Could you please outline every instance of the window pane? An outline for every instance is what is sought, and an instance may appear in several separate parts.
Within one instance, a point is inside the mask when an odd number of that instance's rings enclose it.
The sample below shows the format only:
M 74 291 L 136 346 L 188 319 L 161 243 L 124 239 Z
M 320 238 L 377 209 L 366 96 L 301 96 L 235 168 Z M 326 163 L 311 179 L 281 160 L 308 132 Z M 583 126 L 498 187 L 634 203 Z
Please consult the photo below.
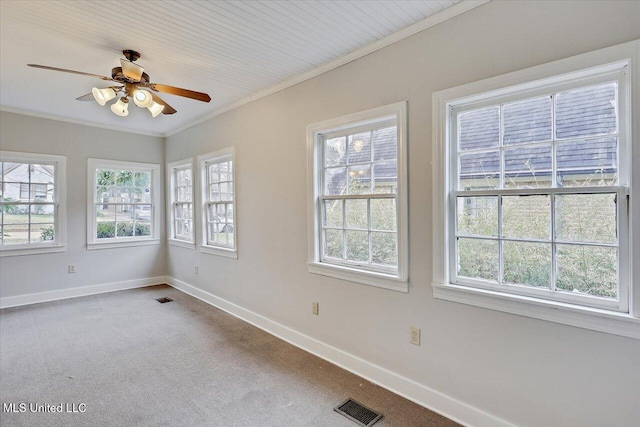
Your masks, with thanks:
M 54 232 L 55 226 L 52 222 L 51 224 L 32 224 L 31 227 L 30 239 L 31 243 L 35 243 L 49 241 L 54 241 Z
M 339 168 L 330 168 L 325 170 L 324 179 L 324 195 L 341 195 L 346 193 L 346 170 L 343 166 Z
M 352 164 L 355 163 L 371 162 L 371 133 L 369 132 L 358 133 L 347 137 L 348 153 L 348 163 Z
M 325 141 L 325 166 L 332 166 L 344 164 L 346 163 L 346 137 L 342 137 L 330 139 Z
M 371 232 L 372 246 L 372 263 L 393 266 L 397 266 L 397 237 L 396 233 L 379 233 Z
M 505 162 L 505 178 L 504 182 L 505 188 L 528 188 L 551 187 L 552 163 L 552 150 L 551 145 L 546 144 L 539 146 L 528 146 L 504 150 Z
M 151 177 L 151 173 L 149 172 L 136 172 L 135 174 L 135 178 L 134 185 L 137 187 L 146 188 L 150 188 Z
M 373 156 L 374 161 L 397 159 L 397 128 L 395 127 L 380 129 L 373 131 L 373 147 L 374 151 Z
M 325 200 L 323 203 L 324 207 L 323 226 L 343 228 L 343 200 Z
M 150 221 L 151 219 L 152 208 L 151 205 L 139 205 L 135 207 L 135 220 L 140 221 Z
M 551 140 L 552 126 L 552 100 L 550 96 L 541 98 L 533 99 L 506 104 L 503 107 L 504 134 L 503 139 L 503 144 L 506 145 L 547 141 Z
M 542 239 L 549 240 L 551 236 L 551 216 L 550 197 L 547 195 L 533 195 L 529 196 L 502 196 L 502 212 L 503 222 L 502 233 L 503 237 L 508 237 L 522 239 Z
M 346 234 L 346 242 L 345 242 L 347 250 L 346 255 L 348 261 L 368 262 L 369 258 L 369 245 L 368 232 L 364 231 L 347 231 Z
M 211 184 L 209 188 L 209 200 L 212 201 L 219 201 L 220 199 L 220 191 L 219 184 Z
M 370 199 L 371 223 L 371 229 L 378 230 L 383 230 L 396 231 L 397 229 L 396 203 L 395 199 Z
M 134 229 L 135 236 L 150 236 L 151 234 L 151 226 L 150 222 L 136 222 L 135 227 L 135 231 Z
M 579 294 L 587 294 L 600 297 L 611 298 L 617 298 L 617 252 L 616 248 L 575 245 L 559 245 L 557 247 L 557 276 L 556 285 L 557 289 Z
M 96 227 L 97 225 L 97 230 L 96 236 L 98 239 L 109 238 L 115 238 L 115 229 L 116 225 L 115 221 L 113 221 L 103 218 L 98 217 Z
M 219 169 L 218 164 L 213 164 L 208 166 L 209 183 L 215 183 L 219 182 L 219 177 L 218 172 L 219 174 Z
M 556 195 L 556 239 L 564 241 L 585 242 L 616 243 L 617 234 L 616 229 L 617 209 L 615 192 L 606 194 L 590 194 Z
M 116 219 L 118 222 L 133 221 L 135 215 L 134 208 L 132 205 L 121 205 L 116 208 Z
M 459 156 L 459 189 L 464 190 L 494 189 L 499 187 L 500 159 L 500 155 L 499 151 L 486 152 L 469 154 Z
M 3 245 L 10 245 L 25 244 L 29 243 L 29 225 L 26 223 L 8 223 L 6 220 L 6 213 L 5 216 L 5 221 L 3 229 Z
M 31 223 L 53 223 L 55 218 L 54 217 L 54 205 L 31 205 L 31 215 L 30 219 Z
M 615 133 L 617 129 L 617 117 L 616 112 L 617 98 L 617 83 L 608 83 L 603 85 L 595 86 L 557 94 L 556 99 L 556 133 L 558 139 L 607 134 Z
M 343 238 L 343 230 L 324 230 L 324 255 L 328 257 L 338 258 L 343 259 L 343 249 L 344 245 Z
M 375 193 L 397 193 L 397 162 L 390 163 L 389 162 L 373 164 Z
M 560 143 L 556 145 L 557 171 L 557 178 L 558 186 L 570 187 L 579 186 L 608 186 L 617 184 L 617 138 L 612 137 L 583 141 Z
M 503 283 L 518 284 L 529 286 L 550 288 L 551 278 L 551 244 L 539 243 L 503 241 Z
M 489 197 L 457 197 L 457 229 L 459 234 L 490 236 L 498 236 L 498 198 L 494 196 Z
M 7 162 L 3 163 L 4 173 L 4 182 L 14 182 L 18 183 L 20 182 L 29 183 L 29 165 L 22 163 L 14 163 Z
M 348 194 L 371 194 L 371 165 L 364 165 L 362 166 L 352 166 L 348 168 L 348 179 L 349 183 L 348 190 L 349 190 Z
M 498 282 L 498 267 L 499 263 L 498 248 L 498 242 L 491 240 L 458 238 L 458 275 L 473 278 L 483 279 Z
M 368 224 L 367 199 L 347 199 L 345 203 L 346 227 L 351 228 L 368 229 Z
M 499 143 L 499 107 L 494 106 L 482 109 L 464 112 L 458 115 L 459 151 L 473 150 L 493 147 L 497 147 Z
M 133 185 L 133 172 L 131 171 L 118 171 L 116 174 L 116 184 L 123 187 L 129 187 Z
M 54 167 L 53 165 L 49 165 L 33 164 L 31 167 L 31 171 L 30 182 L 35 183 L 52 184 L 55 182 Z
M 133 236 L 134 230 L 134 226 L 133 222 L 126 221 L 124 222 L 117 222 L 116 229 L 116 237 L 128 237 Z
M 226 209 L 227 217 L 226 217 L 228 222 L 233 223 L 234 219 L 234 205 L 231 203 L 227 203 L 226 205 Z

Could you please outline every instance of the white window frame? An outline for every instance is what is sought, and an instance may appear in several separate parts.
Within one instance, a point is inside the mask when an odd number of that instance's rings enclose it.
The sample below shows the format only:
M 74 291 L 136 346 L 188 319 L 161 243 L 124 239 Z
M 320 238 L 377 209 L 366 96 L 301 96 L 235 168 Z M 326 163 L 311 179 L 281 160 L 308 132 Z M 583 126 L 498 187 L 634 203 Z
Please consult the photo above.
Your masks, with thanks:
M 5 162 L 41 164 L 50 164 L 54 165 L 54 189 L 53 204 L 55 205 L 54 228 L 54 240 L 50 241 L 6 246 L 0 244 L 0 257 L 38 254 L 58 252 L 62 252 L 66 251 L 66 157 L 58 155 L 27 153 L 7 151 L 0 151 L 0 161 Z M 37 202 L 30 202 L 30 204 L 37 204 Z M 10 203 L 1 202 L 2 205 Z M 13 203 L 20 203 L 20 200 Z
M 155 245 L 160 244 L 161 214 L 161 195 L 163 190 L 161 186 L 161 169 L 159 164 L 88 158 L 88 172 L 87 212 L 87 250 L 148 245 Z M 105 238 L 97 239 L 96 202 L 96 193 L 97 189 L 96 174 L 97 169 L 126 170 L 136 172 L 151 172 L 150 190 L 151 194 L 151 236 L 140 236 Z
M 183 247 L 191 249 L 195 249 L 195 217 L 196 213 L 194 196 L 196 184 L 194 163 L 192 158 L 167 163 L 167 170 L 167 226 L 168 240 L 169 244 Z M 175 175 L 177 171 L 182 170 L 187 168 L 191 168 L 191 202 L 193 215 L 192 220 L 191 238 L 188 240 L 182 239 L 175 236 L 175 220 L 176 198 L 177 184 Z
M 199 213 L 201 217 L 201 242 L 199 246 L 199 251 L 203 253 L 238 259 L 238 242 L 237 209 L 236 174 L 237 166 L 234 147 L 228 147 L 219 150 L 198 156 L 198 171 L 200 178 L 200 188 L 199 192 L 200 198 L 200 206 Z M 209 203 L 208 190 L 208 165 L 218 163 L 226 162 L 231 160 L 232 164 L 231 184 L 233 197 L 231 202 L 233 205 L 233 234 L 234 238 L 233 247 L 211 244 L 208 240 L 208 219 L 207 208 Z
M 437 92 L 433 94 L 433 192 L 434 196 L 433 235 L 433 291 L 436 298 L 482 307 L 629 337 L 640 338 L 640 269 L 633 269 L 633 265 L 640 265 L 640 254 L 636 241 L 640 233 L 638 221 L 633 222 L 633 212 L 640 212 L 640 204 L 632 189 L 640 187 L 640 160 L 638 154 L 640 150 L 640 121 L 631 112 L 640 110 L 638 99 L 640 79 L 636 70 L 640 63 L 640 40 L 621 45 Z M 453 185 L 451 173 L 456 168 L 452 163 L 450 110 L 457 106 L 471 104 L 481 105 L 483 101 L 516 94 L 517 98 L 530 98 L 541 92 L 569 87 L 585 82 L 585 86 L 597 81 L 604 74 L 617 72 L 625 73 L 624 79 L 630 83 L 618 88 L 621 108 L 629 108 L 624 114 L 620 114 L 619 131 L 619 185 L 628 190 L 628 194 L 619 194 L 619 209 L 628 209 L 628 221 L 624 220 L 626 214 L 619 215 L 620 257 L 619 279 L 620 287 L 619 304 L 595 307 L 573 298 L 543 299 L 532 293 L 520 292 L 516 294 L 463 282 L 453 283 L 452 238 L 455 234 L 454 202 L 451 196 Z M 631 173 L 624 176 L 625 169 Z
M 407 180 L 407 112 L 406 102 L 396 103 L 312 124 L 307 127 L 308 245 L 308 271 L 312 273 L 403 292 L 408 292 L 408 203 Z M 397 215 L 397 250 L 398 264 L 397 271 L 378 271 L 365 267 L 328 262 L 322 259 L 321 239 L 321 224 L 322 218 L 321 205 L 323 164 L 322 135 L 361 128 L 369 128 L 377 124 L 391 121 L 395 122 L 397 129 L 397 191 L 395 196 Z

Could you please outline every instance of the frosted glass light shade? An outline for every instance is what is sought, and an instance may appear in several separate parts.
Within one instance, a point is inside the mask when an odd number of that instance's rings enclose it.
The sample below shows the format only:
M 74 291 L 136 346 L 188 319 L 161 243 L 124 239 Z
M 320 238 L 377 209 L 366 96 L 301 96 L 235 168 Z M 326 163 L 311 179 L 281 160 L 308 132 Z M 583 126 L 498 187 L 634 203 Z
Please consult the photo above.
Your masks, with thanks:
M 164 107 L 165 106 L 154 101 L 152 101 L 150 105 L 146 108 L 151 112 L 152 116 L 152 117 L 156 117 L 158 115 L 163 111 Z
M 109 88 L 99 89 L 95 87 L 91 90 L 94 98 L 99 105 L 104 106 L 107 102 L 115 97 L 117 93 L 113 89 Z
M 138 107 L 145 108 L 149 107 L 153 101 L 152 95 L 147 91 L 138 89 L 134 92 L 133 97 L 134 102 Z
M 116 102 L 116 103 L 112 104 L 110 108 L 111 108 L 112 112 L 117 115 L 123 117 L 128 116 L 129 113 L 128 108 L 128 102 L 127 98 L 123 97 Z

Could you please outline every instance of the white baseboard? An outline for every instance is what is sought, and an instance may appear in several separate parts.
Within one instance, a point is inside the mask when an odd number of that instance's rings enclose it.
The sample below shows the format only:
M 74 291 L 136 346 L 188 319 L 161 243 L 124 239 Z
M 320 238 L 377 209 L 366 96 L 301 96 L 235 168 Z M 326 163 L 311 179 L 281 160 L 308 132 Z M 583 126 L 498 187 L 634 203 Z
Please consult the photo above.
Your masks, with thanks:
M 96 294 L 123 290 L 150 286 L 159 284 L 163 284 L 167 282 L 167 276 L 158 276 L 154 277 L 116 282 L 80 287 L 37 293 L 0 298 L 0 309 L 57 300 L 86 296 Z
M 513 427 L 514 425 L 506 421 L 414 381 L 327 344 L 237 305 L 172 277 L 168 276 L 166 283 L 181 291 L 229 313 L 289 343 L 368 380 L 378 385 L 461 424 L 466 426 L 483 427 Z

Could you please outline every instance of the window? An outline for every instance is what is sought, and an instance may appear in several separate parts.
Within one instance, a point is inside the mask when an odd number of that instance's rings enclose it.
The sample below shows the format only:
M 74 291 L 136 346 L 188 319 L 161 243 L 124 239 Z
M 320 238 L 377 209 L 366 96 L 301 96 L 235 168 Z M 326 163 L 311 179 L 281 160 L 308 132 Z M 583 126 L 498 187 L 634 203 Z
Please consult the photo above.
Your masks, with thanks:
M 170 203 L 169 210 L 170 214 L 169 243 L 193 248 L 194 242 L 193 203 L 193 169 L 191 160 L 184 160 L 171 163 L 168 166 L 168 177 L 170 193 Z
M 309 228 L 309 268 L 310 272 L 407 292 L 407 230 L 406 211 L 407 207 L 406 186 L 406 103 L 399 103 L 308 126 L 308 142 L 310 183 Z
M 1 172 L 0 199 L 1 210 L 0 239 L 1 256 L 65 251 L 65 176 L 66 158 L 62 156 L 45 155 L 2 151 L 0 155 Z
M 202 192 L 202 211 L 203 231 L 202 244 L 200 248 L 202 252 L 237 258 L 237 234 L 235 217 L 235 164 L 233 148 L 227 148 L 216 152 L 203 155 L 199 157 L 200 170 L 202 182 L 201 186 Z
M 158 207 L 160 187 L 160 165 L 95 159 L 89 159 L 89 165 L 88 248 L 95 248 L 147 244 L 158 244 L 160 213 Z
M 435 162 L 446 166 L 435 171 L 435 194 L 440 194 L 440 215 L 435 215 L 434 230 L 442 229 L 435 242 L 434 253 L 444 253 L 434 271 L 434 294 L 438 297 L 531 315 L 537 311 L 514 303 L 527 301 L 540 307 L 552 307 L 556 314 L 539 309 L 539 317 L 561 321 L 557 308 L 582 309 L 582 313 L 607 312 L 633 323 L 630 301 L 632 269 L 630 260 L 631 232 L 629 225 L 630 207 L 631 157 L 629 61 L 621 61 L 530 82 L 524 81 L 514 86 L 500 87 L 495 79 L 434 94 L 436 138 Z M 590 321 L 573 317 L 568 323 L 589 327 Z M 621 334 L 620 327 L 595 326 Z

